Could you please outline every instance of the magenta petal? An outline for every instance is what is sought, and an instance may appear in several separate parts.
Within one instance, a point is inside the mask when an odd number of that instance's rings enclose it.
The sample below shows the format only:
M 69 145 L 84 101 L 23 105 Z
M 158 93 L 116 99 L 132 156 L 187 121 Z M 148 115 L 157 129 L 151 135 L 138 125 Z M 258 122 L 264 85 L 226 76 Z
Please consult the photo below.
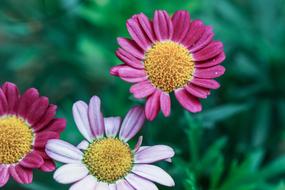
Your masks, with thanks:
M 40 148 L 44 148 L 47 143 L 48 140 L 53 139 L 57 139 L 59 138 L 59 134 L 55 132 L 49 131 L 43 131 L 45 132 L 41 132 L 37 134 L 36 135 L 35 140 L 34 147 Z
M 6 97 L 2 89 L 0 87 L 0 116 L 6 114 L 6 113 L 8 109 L 8 105 Z
M 195 63 L 195 67 L 198 68 L 203 68 L 212 67 L 219 64 L 225 60 L 225 53 L 223 52 L 213 58 L 210 59 L 205 61 L 196 61 Z
M 120 48 L 116 51 L 116 53 L 117 57 L 122 61 L 128 65 L 135 68 L 139 69 L 143 69 L 144 68 L 144 64 L 143 66 L 142 61 L 136 58 L 131 54 Z
M 104 120 L 103 116 L 101 112 L 101 101 L 99 97 L 95 96 L 93 96 L 90 101 L 88 109 L 88 116 L 91 129 L 93 134 L 96 138 L 103 137 L 104 135 L 105 128 L 104 124 Z
M 127 28 L 132 38 L 137 44 L 139 46 L 144 50 L 146 50 L 151 44 L 151 43 L 148 38 L 148 37 L 144 35 L 144 33 L 141 28 L 137 21 L 136 16 L 134 16 L 134 17 L 128 20 L 127 23 Z
M 47 126 L 48 123 L 54 118 L 56 114 L 57 106 L 55 105 L 49 105 L 49 106 L 46 111 L 44 115 L 42 116 L 41 120 L 36 123 L 33 127 L 33 130 L 34 128 L 36 132 L 42 129 Z
M 180 42 L 184 44 L 186 48 L 193 46 L 202 36 L 205 30 L 205 26 L 204 26 L 202 21 L 200 20 L 196 20 L 191 23 L 190 28 L 185 37 L 185 38 Z
M 173 26 L 170 18 L 167 12 L 166 11 L 158 10 L 160 11 L 155 11 L 154 19 L 153 21 L 153 25 L 156 36 L 159 41 L 169 39 L 171 39 L 173 34 Z
M 176 11 L 172 17 L 172 21 L 174 30 L 172 40 L 176 41 L 177 42 L 181 42 L 184 38 L 188 31 L 190 27 L 190 16 L 188 11 L 184 11 L 182 10 L 180 11 Z
M 196 86 L 190 83 L 191 84 L 188 84 L 185 88 L 188 92 L 194 96 L 195 96 L 199 98 L 205 98 L 203 99 L 208 98 L 206 97 L 210 94 L 210 90 L 206 88 L 201 88 L 203 87 Z
M 33 169 L 34 168 L 39 168 L 43 165 L 44 161 L 42 157 L 36 152 L 38 151 L 34 151 L 25 156 L 23 160 L 21 160 L 20 165 L 22 165 L 24 167 Z
M 121 48 L 123 49 L 134 56 L 135 57 L 141 60 L 144 59 L 144 54 L 143 50 L 139 47 L 135 41 L 125 38 L 123 38 L 119 37 L 118 39 L 117 37 L 117 41 Z
M 141 13 L 137 15 L 137 18 L 140 25 L 147 36 L 151 42 L 155 42 L 156 41 L 153 27 L 151 22 L 147 17 L 147 16 L 142 13 Z
M 195 61 L 203 61 L 207 60 L 216 56 L 222 52 L 223 52 L 223 44 L 219 41 L 213 41 L 204 48 L 194 53 L 193 52 L 193 57 Z
M 17 181 L 19 183 L 24 184 L 28 184 L 32 183 L 33 176 L 32 169 L 25 168 L 19 165 L 15 165 L 17 166 L 13 166 L 9 167 L 9 172 L 16 182 Z
M 140 98 L 144 98 L 152 94 L 156 90 L 148 80 L 134 84 L 130 89 L 130 92 L 134 94 L 134 97 L 140 99 Z
M 205 30 L 202 36 L 196 43 L 189 47 L 189 51 L 191 52 L 195 52 L 198 51 L 203 48 L 211 42 L 213 38 L 214 34 L 212 30 L 213 30 L 212 27 L 208 26 L 205 26 Z
M 56 168 L 56 166 L 53 160 L 49 159 L 48 160 L 44 160 L 44 163 L 40 168 L 41 171 L 48 172 L 54 171 Z
M 9 173 L 8 168 L 9 167 L 5 166 L 0 165 L 0 177 L 1 175 L 0 180 L 0 188 L 4 186 L 5 186 L 8 181 L 10 176 Z
M 22 117 L 26 118 L 27 113 L 28 115 L 28 110 L 33 103 L 39 98 L 39 94 L 38 90 L 34 88 L 31 88 L 27 90 L 26 91 L 21 97 L 19 101 L 19 105 L 17 107 L 17 111 L 18 115 L 22 116 Z
M 127 64 L 123 64 L 115 66 L 110 69 L 110 74 L 114 76 L 119 76 L 119 71 L 122 67 L 123 68 L 127 66 Z
M 16 85 L 12 83 L 8 82 L 5 82 L 2 87 L 4 93 L 5 93 L 8 104 L 8 112 L 11 113 L 15 113 L 15 107 L 18 102 L 19 96 L 19 91 Z
M 175 95 L 180 104 L 187 110 L 194 113 L 196 112 L 200 112 L 202 109 L 202 108 L 201 104 L 198 99 L 190 94 L 184 89 L 179 89 L 175 91 Z
M 43 129 L 43 131 L 53 131 L 59 133 L 60 133 L 65 129 L 66 125 L 66 120 L 62 118 L 57 118 L 55 119 L 54 119 L 50 122 L 48 127 Z
M 124 140 L 126 142 L 135 136 L 142 127 L 144 123 L 145 119 L 145 116 L 143 108 L 139 106 L 136 106 L 129 111 L 123 121 L 119 135 L 120 139 Z
M 160 110 L 160 97 L 161 91 L 157 90 L 155 91 L 157 92 L 153 93 L 150 97 L 149 96 L 146 102 L 145 109 L 146 118 L 151 121 L 156 117 Z
M 124 67 L 119 70 L 119 75 L 120 77 L 133 78 L 137 78 L 146 76 L 146 74 L 144 70 L 139 70 L 134 68 L 128 67 Z
M 203 79 L 195 78 L 191 80 L 191 83 L 196 84 L 194 85 L 200 86 L 205 88 L 214 89 L 218 89 L 220 86 L 220 84 L 216 81 L 212 79 Z
M 162 112 L 166 118 L 167 117 L 170 115 L 171 109 L 171 101 L 170 97 L 168 93 L 162 92 L 160 96 L 160 105 Z
M 46 97 L 41 97 L 38 99 L 32 104 L 31 105 L 26 116 L 28 121 L 31 125 L 33 125 L 40 120 L 45 113 L 48 107 L 49 103 L 48 98 Z
M 216 66 L 208 68 L 197 68 L 195 69 L 194 76 L 198 77 L 199 78 L 209 79 L 216 78 L 224 74 L 225 70 L 225 68 L 223 66 L 219 65 Z

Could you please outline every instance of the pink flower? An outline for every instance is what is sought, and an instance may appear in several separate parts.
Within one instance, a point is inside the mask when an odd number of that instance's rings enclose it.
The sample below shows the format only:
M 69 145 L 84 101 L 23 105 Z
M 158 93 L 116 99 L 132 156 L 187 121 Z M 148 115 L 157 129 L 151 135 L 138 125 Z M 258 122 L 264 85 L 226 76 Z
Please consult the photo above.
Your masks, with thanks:
M 128 141 L 136 135 L 143 125 L 145 118 L 144 110 L 140 107 L 135 107 L 129 111 L 122 123 L 120 117 L 113 117 L 103 118 L 100 108 L 101 103 L 99 98 L 95 96 L 90 101 L 89 105 L 81 101 L 76 102 L 73 107 L 73 113 L 76 124 L 79 130 L 86 140 L 84 140 L 76 147 L 62 140 L 50 140 L 46 147 L 46 153 L 52 158 L 65 164 L 56 170 L 54 174 L 54 179 L 60 183 L 67 184 L 74 183 L 69 190 L 83 190 L 87 189 L 98 190 L 132 190 L 136 189 L 151 190 L 159 190 L 153 182 L 168 186 L 174 186 L 174 180 L 163 170 L 156 166 L 152 165 L 152 163 L 165 160 L 169 162 L 174 155 L 173 149 L 165 145 L 147 146 L 141 146 L 142 142 L 142 137 L 140 137 L 138 142 L 134 149 L 129 146 Z
M 199 98 L 205 99 L 210 94 L 210 90 L 219 88 L 219 83 L 213 79 L 224 74 L 225 68 L 219 64 L 226 58 L 223 49 L 223 44 L 219 41 L 214 41 L 212 27 L 204 25 L 202 21 L 198 20 L 190 21 L 190 14 L 186 11 L 177 11 L 171 18 L 166 11 L 156 11 L 152 22 L 143 13 L 135 15 L 127 21 L 127 28 L 132 39 L 122 38 L 118 38 L 118 42 L 121 47 L 115 52 L 118 57 L 124 64 L 113 67 L 110 72 L 113 75 L 118 76 L 122 79 L 133 84 L 130 91 L 137 99 L 146 98 L 145 112 L 148 120 L 153 120 L 161 110 L 165 117 L 170 116 L 171 102 L 169 94 L 173 92 L 181 105 L 187 110 L 191 112 L 200 112 L 202 108 Z
M 45 145 L 49 139 L 55 139 L 59 138 L 59 134 L 64 130 L 66 123 L 64 119 L 53 118 L 55 117 L 57 106 L 50 104 L 47 97 L 40 97 L 38 91 L 33 88 L 28 89 L 23 95 L 20 95 L 17 87 L 12 83 L 6 82 L 0 89 L 0 187 L 3 187 L 7 182 L 11 175 L 17 183 L 25 184 L 32 183 L 33 174 L 32 170 L 35 168 L 39 169 L 45 172 L 51 171 L 55 169 L 55 164 L 45 152 Z

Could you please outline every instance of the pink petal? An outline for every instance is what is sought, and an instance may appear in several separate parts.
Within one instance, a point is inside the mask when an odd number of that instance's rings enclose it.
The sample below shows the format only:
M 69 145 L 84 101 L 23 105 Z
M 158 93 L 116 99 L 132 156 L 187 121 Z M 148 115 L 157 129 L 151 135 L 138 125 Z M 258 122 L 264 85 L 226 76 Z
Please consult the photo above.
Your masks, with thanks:
M 17 111 L 18 115 L 22 116 L 22 117 L 26 118 L 27 113 L 28 115 L 28 110 L 33 103 L 39 98 L 39 92 L 34 88 L 30 88 L 22 95 L 19 101 L 19 103 L 17 107 Z
M 184 44 L 186 48 L 193 46 L 202 36 L 205 30 L 205 27 L 202 21 L 198 20 L 196 20 L 191 23 L 189 30 L 186 35 L 184 39 L 180 42 Z
M 53 160 L 49 159 L 48 160 L 44 160 L 44 164 L 40 167 L 40 170 L 46 172 L 51 172 L 55 170 L 56 168 L 56 166 Z
M 198 68 L 205 68 L 214 66 L 219 64 L 225 60 L 225 53 L 223 52 L 221 53 L 215 57 L 205 61 L 196 61 L 195 63 L 195 67 Z
M 143 140 L 143 136 L 140 136 L 138 140 L 137 144 L 136 144 L 134 149 L 133 152 L 137 152 L 140 148 L 142 144 Z
M 62 118 L 55 118 L 57 119 L 53 119 L 48 125 L 48 127 L 43 129 L 43 131 L 53 131 L 59 133 L 60 133 L 65 129 L 66 125 L 66 119 Z
M 194 77 L 191 81 L 191 83 L 196 84 L 194 85 L 200 86 L 205 88 L 214 89 L 218 89 L 220 86 L 220 84 L 216 81 L 212 79 L 202 79 L 196 78 Z
M 34 128 L 36 132 L 39 131 L 45 127 L 46 127 L 49 122 L 55 117 L 57 106 L 55 105 L 49 105 L 46 111 L 40 120 L 41 121 L 39 121 L 33 126 L 33 130 Z
M 8 169 L 8 168 L 9 167 L 0 165 L 0 177 L 1 175 L 0 180 L 0 188 L 5 186 L 9 179 L 10 175 Z
M 126 179 L 130 184 L 132 186 L 137 190 L 158 190 L 158 189 L 155 184 L 150 181 L 147 180 L 134 174 L 128 174 L 126 177 Z
M 117 57 L 122 61 L 128 65 L 135 68 L 139 69 L 143 69 L 144 68 L 144 64 L 143 66 L 142 61 L 132 56 L 131 54 L 120 48 L 116 51 L 116 53 Z
M 149 39 L 150 41 L 154 43 L 156 41 L 154 31 L 153 26 L 151 22 L 147 17 L 145 14 L 141 13 L 137 15 L 137 18 L 140 25 L 142 29 L 145 33 Z
M 121 48 L 128 52 L 128 53 L 141 60 L 145 59 L 144 58 L 144 52 L 137 44 L 134 40 L 132 40 L 125 38 L 117 38 L 117 41 Z
M 151 121 L 156 117 L 160 110 L 160 97 L 161 91 L 157 90 L 155 91 L 157 92 L 153 93 L 150 97 L 149 96 L 146 102 L 145 109 L 146 118 Z
M 105 128 L 105 133 L 107 137 L 111 137 L 115 138 L 118 133 L 120 128 L 121 122 L 121 117 L 107 117 L 109 118 L 104 118 Z
M 110 69 L 110 74 L 114 76 L 119 76 L 119 70 L 122 68 L 127 66 L 127 64 L 123 64 L 115 66 Z
M 204 48 L 194 53 L 193 52 L 193 57 L 195 61 L 203 61 L 207 60 L 216 56 L 222 52 L 223 52 L 223 44 L 219 41 L 213 41 Z
M 173 34 L 173 26 L 170 18 L 167 12 L 165 11 L 159 10 L 161 11 L 155 11 L 154 19 L 153 21 L 153 25 L 156 36 L 159 41 L 169 39 L 171 39 Z
M 201 104 L 198 99 L 190 94 L 184 89 L 179 89 L 175 91 L 175 95 L 180 104 L 187 110 L 194 113 L 196 112 L 200 112 L 202 109 L 202 108 Z
M 134 94 L 134 97 L 140 99 L 140 98 L 144 98 L 152 94 L 156 90 L 151 83 L 147 80 L 147 81 L 140 82 L 135 84 L 130 88 L 130 92 Z
M 16 85 L 12 83 L 8 82 L 5 82 L 2 87 L 4 93 L 5 93 L 8 105 L 8 112 L 11 113 L 15 113 L 15 107 L 18 102 L 19 96 L 20 98 L 19 93 L 19 91 Z
M 77 101 L 73 106 L 72 110 L 73 112 L 73 116 L 77 127 L 80 132 L 84 137 L 86 139 L 90 142 L 93 140 L 93 135 L 90 127 L 88 115 L 88 106 L 85 102 L 81 101 Z
M 171 176 L 162 169 L 156 166 L 147 164 L 137 164 L 133 166 L 132 172 L 139 176 L 143 177 L 143 178 L 160 184 L 166 186 L 171 187 L 175 186 L 175 183 Z
M 190 16 L 188 11 L 187 11 L 179 10 L 181 11 L 176 11 L 172 17 L 172 21 L 174 30 L 172 40 L 176 41 L 177 42 L 181 42 L 183 38 L 184 38 L 188 31 L 190 27 Z
M 127 114 L 124 120 L 123 121 L 119 135 L 120 139 L 124 140 L 126 142 L 135 136 L 142 127 L 144 123 L 145 119 L 145 116 L 143 108 L 139 106 L 135 106 L 137 107 L 133 107 Z
M 146 74 L 144 70 L 139 70 L 134 68 L 128 67 L 124 67 L 122 68 L 117 72 L 119 72 L 119 76 L 121 77 L 128 78 L 137 78 L 146 76 Z
M 49 103 L 48 98 L 46 97 L 41 97 L 38 99 L 32 104 L 31 105 L 26 116 L 28 121 L 31 125 L 33 125 L 41 119 L 45 113 L 48 107 Z
M 32 152 L 27 155 L 20 161 L 20 165 L 22 165 L 24 167 L 33 169 L 34 168 L 39 168 L 44 164 L 44 160 L 43 159 L 40 155 L 40 154 L 37 153 L 37 151 L 34 151 Z
M 0 87 L 0 116 L 6 114 L 8 109 L 8 105 L 6 97 L 2 89 Z
M 156 162 L 168 159 L 173 157 L 175 153 L 173 149 L 171 147 L 163 145 L 155 145 L 157 146 L 144 147 L 140 148 L 137 152 L 134 157 L 134 162 L 137 164 L 147 164 Z
M 120 180 L 116 182 L 116 187 L 117 189 L 115 190 L 136 190 L 124 179 Z
M 96 138 L 99 138 L 104 136 L 105 127 L 104 124 L 104 120 L 103 116 L 101 112 L 101 101 L 99 97 L 95 96 L 93 96 L 90 101 L 88 109 L 88 116 L 91 129 L 91 130 L 93 134 Z
M 196 68 L 194 73 L 194 77 L 195 76 L 199 78 L 210 79 L 219 77 L 224 74 L 225 70 L 226 69 L 222 66 L 220 65 L 216 65 L 218 66 L 214 66 L 209 68 Z
M 19 165 L 15 165 L 17 166 L 10 166 L 9 168 L 9 172 L 16 182 L 17 181 L 19 183 L 24 184 L 28 184 L 32 183 L 33 176 L 32 169 L 25 168 Z
M 160 105 L 162 112 L 166 118 L 167 117 L 170 115 L 171 109 L 171 101 L 170 97 L 168 93 L 162 92 L 160 96 Z
M 191 52 L 195 52 L 198 51 L 203 48 L 211 42 L 213 38 L 214 34 L 212 30 L 213 30 L 212 27 L 208 26 L 205 26 L 205 30 L 202 36 L 196 43 L 189 47 L 189 51 Z
M 120 77 L 121 79 L 127 82 L 131 83 L 135 83 L 142 82 L 146 80 L 147 80 L 147 76 L 144 76 L 142 77 L 131 78 L 127 77 Z
M 39 148 L 44 148 L 48 140 L 53 139 L 57 139 L 59 138 L 59 134 L 55 132 L 49 131 L 45 131 L 43 132 L 37 133 L 35 137 L 35 140 L 34 147 Z
M 208 98 L 206 97 L 210 94 L 210 90 L 208 89 L 197 86 L 194 85 L 190 83 L 191 84 L 188 84 L 185 88 L 189 93 L 196 97 L 201 98 Z

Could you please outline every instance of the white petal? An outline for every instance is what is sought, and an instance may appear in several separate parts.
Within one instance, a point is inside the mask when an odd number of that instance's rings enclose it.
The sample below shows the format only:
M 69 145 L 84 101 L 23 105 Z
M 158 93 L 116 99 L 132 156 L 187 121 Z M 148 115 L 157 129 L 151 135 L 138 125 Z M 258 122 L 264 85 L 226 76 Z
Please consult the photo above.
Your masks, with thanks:
M 85 165 L 81 164 L 66 164 L 57 169 L 55 173 L 54 174 L 54 179 L 58 182 L 64 184 L 66 184 L 73 183 L 82 179 L 86 176 L 87 176 L 89 172 Z
M 116 184 L 109 184 L 109 189 L 112 190 L 117 190 Z
M 79 149 L 72 145 L 64 141 L 57 139 L 51 139 L 53 140 L 49 140 L 46 146 L 46 150 L 45 150 L 48 155 L 55 160 L 56 160 L 63 163 L 81 163 L 82 157 L 83 159 L 83 154 Z
M 95 190 L 109 190 L 108 184 L 103 182 L 99 182 L 97 185 Z
M 119 180 L 116 184 L 117 190 L 135 190 L 126 180 L 122 179 L 123 180 Z
M 86 150 L 88 148 L 89 144 L 89 142 L 85 140 L 84 140 L 80 142 L 81 143 L 77 145 L 77 149 L 78 148 L 82 150 Z
M 91 175 L 88 175 L 88 176 L 74 184 L 74 185 L 71 186 L 69 190 L 94 190 L 98 182 L 97 181 L 95 177 Z
M 160 184 L 162 185 L 171 187 L 175 185 L 174 181 L 171 176 L 162 169 L 158 167 L 153 165 L 143 164 L 138 164 L 133 167 L 132 172 L 144 178 Z
M 91 129 L 93 133 L 96 138 L 100 138 L 104 136 L 105 127 L 104 126 L 104 120 L 103 116 L 101 112 L 101 102 L 99 97 L 95 96 L 93 96 L 90 101 L 88 109 L 88 116 Z
M 145 148 L 145 147 L 137 152 L 134 158 L 135 159 L 135 163 L 151 163 L 168 159 L 173 157 L 175 153 L 173 149 L 171 147 L 163 145 L 155 145 L 157 146 L 152 146 Z
M 86 103 L 82 101 L 77 101 L 73 106 L 72 112 L 73 110 L 73 116 L 78 129 L 85 138 L 90 142 L 92 141 L 93 137 L 89 122 L 88 117 L 88 107 Z
M 138 176 L 134 174 L 130 174 L 126 176 L 127 181 L 137 190 L 158 190 L 158 189 L 155 184 L 150 181 L 149 181 Z
M 107 117 L 109 118 L 104 118 L 105 128 L 105 132 L 107 137 L 116 137 L 116 136 L 118 133 L 120 128 L 121 122 L 121 117 Z

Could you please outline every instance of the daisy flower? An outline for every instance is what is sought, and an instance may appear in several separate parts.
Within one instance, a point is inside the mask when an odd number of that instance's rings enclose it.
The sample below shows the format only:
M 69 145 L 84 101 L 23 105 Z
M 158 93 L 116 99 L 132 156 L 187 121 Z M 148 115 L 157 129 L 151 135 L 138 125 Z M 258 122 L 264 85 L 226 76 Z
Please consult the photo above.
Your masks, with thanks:
M 89 105 L 81 101 L 76 102 L 73 107 L 73 115 L 78 129 L 85 138 L 80 144 L 76 147 L 62 140 L 50 140 L 46 147 L 47 154 L 54 159 L 65 164 L 56 170 L 54 174 L 54 179 L 60 183 L 67 184 L 74 183 L 69 190 L 159 190 L 153 182 L 168 186 L 174 186 L 174 180 L 163 170 L 156 166 L 152 165 L 152 163 L 165 160 L 169 162 L 174 155 L 173 149 L 165 145 L 149 146 L 141 146 L 142 142 L 142 137 L 140 137 L 133 151 L 127 142 L 134 137 L 143 125 L 145 118 L 144 110 L 140 107 L 135 107 L 129 111 L 122 123 L 120 117 L 114 117 L 104 118 L 100 110 L 100 99 L 95 96 L 91 98 Z
M 1 87 L 0 85 L 0 187 L 2 187 L 6 184 L 10 177 L 13 177 L 16 182 L 23 184 L 27 184 L 32 182 L 33 176 L 32 170 L 36 168 L 46 172 L 51 171 L 55 169 L 55 164 L 45 152 L 45 146 L 47 141 L 51 139 L 55 139 L 59 138 L 59 134 L 64 130 L 66 123 L 64 119 L 60 119 L 54 118 L 56 113 L 56 106 L 49 103 L 48 97 L 40 97 L 38 91 L 33 88 L 28 89 L 23 95 L 20 95 L 18 89 L 15 84 L 7 82 Z
M 115 52 L 117 56 L 124 64 L 113 67 L 110 71 L 111 74 L 119 77 L 127 82 L 134 83 L 130 89 L 136 99 L 146 98 L 145 112 L 148 120 L 153 120 L 157 115 L 160 110 L 166 117 L 170 115 L 171 106 L 170 93 L 174 92 L 176 98 L 185 109 L 191 112 L 200 112 L 202 108 L 199 98 L 206 98 L 210 93 L 210 89 L 217 89 L 221 85 L 213 79 L 224 74 L 225 68 L 219 64 L 226 58 L 223 49 L 223 44 L 219 41 L 214 41 L 212 27 L 204 25 L 201 20 L 190 20 L 190 14 L 186 11 L 177 11 L 171 18 L 166 11 L 156 11 L 152 22 L 143 13 L 135 15 L 127 21 L 127 29 L 132 39 L 122 38 L 118 38 L 119 49 Z

